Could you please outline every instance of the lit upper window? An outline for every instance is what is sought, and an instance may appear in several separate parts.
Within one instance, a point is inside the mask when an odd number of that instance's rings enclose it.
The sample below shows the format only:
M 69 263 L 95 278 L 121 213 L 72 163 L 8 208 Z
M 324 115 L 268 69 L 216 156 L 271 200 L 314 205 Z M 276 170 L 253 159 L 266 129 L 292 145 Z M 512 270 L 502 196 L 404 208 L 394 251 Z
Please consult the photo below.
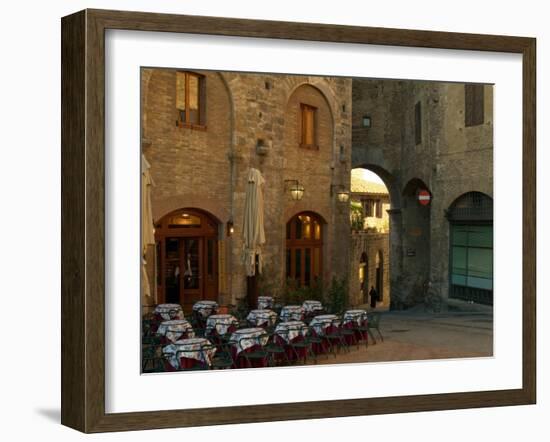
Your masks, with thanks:
M 176 72 L 176 106 L 178 113 L 178 126 L 204 128 L 205 124 L 205 80 L 204 76 L 189 72 Z
M 301 137 L 300 146 L 308 148 L 318 148 L 317 143 L 316 135 L 317 113 L 317 108 L 303 103 L 300 105 L 301 109 Z

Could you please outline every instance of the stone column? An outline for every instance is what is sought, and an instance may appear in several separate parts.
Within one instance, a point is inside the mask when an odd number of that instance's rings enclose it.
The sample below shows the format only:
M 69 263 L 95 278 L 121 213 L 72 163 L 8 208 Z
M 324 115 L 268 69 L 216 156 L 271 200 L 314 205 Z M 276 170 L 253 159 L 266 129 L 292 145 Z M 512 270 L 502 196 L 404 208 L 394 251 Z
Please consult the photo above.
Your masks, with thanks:
M 392 305 L 389 307 L 399 309 L 401 304 L 403 295 L 401 285 L 401 276 L 403 272 L 402 227 L 402 212 L 400 208 L 386 210 L 388 211 L 389 217 L 390 232 L 389 245 L 390 264 L 389 268 L 390 276 L 390 297 Z

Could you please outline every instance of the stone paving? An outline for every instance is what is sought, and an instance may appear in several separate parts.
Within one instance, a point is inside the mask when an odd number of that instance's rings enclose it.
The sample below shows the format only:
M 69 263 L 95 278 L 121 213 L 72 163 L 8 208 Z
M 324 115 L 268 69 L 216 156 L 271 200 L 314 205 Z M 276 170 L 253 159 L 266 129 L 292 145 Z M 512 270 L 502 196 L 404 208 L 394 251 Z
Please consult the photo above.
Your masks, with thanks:
M 475 357 L 491 357 L 493 353 L 493 321 L 492 314 L 486 313 L 445 313 L 433 314 L 420 311 L 404 311 L 402 312 L 381 312 L 380 328 L 385 341 L 377 340 L 376 344 L 370 341 L 367 349 L 362 343 L 358 348 L 354 346 L 350 347 L 351 351 L 338 353 L 336 358 L 332 355 L 319 357 L 317 363 L 324 364 L 418 360 Z

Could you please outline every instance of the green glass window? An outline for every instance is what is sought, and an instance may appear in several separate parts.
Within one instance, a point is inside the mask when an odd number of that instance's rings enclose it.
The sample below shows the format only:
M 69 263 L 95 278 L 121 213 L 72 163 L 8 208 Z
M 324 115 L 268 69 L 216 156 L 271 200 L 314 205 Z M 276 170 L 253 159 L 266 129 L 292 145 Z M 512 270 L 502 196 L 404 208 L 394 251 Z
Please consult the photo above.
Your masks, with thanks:
M 451 225 L 451 281 L 453 285 L 489 290 L 493 289 L 493 229 L 492 225 Z

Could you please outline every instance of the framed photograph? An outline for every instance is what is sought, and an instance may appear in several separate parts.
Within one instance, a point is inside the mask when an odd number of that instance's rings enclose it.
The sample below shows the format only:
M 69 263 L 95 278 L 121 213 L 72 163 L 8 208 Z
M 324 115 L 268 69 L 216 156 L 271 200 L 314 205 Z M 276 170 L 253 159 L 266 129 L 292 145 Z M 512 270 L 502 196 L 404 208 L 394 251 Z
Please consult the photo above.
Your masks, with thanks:
M 536 274 L 535 42 L 534 38 L 98 10 L 86 10 L 62 18 L 62 423 L 85 433 L 530 404 L 536 401 L 535 290 Z

